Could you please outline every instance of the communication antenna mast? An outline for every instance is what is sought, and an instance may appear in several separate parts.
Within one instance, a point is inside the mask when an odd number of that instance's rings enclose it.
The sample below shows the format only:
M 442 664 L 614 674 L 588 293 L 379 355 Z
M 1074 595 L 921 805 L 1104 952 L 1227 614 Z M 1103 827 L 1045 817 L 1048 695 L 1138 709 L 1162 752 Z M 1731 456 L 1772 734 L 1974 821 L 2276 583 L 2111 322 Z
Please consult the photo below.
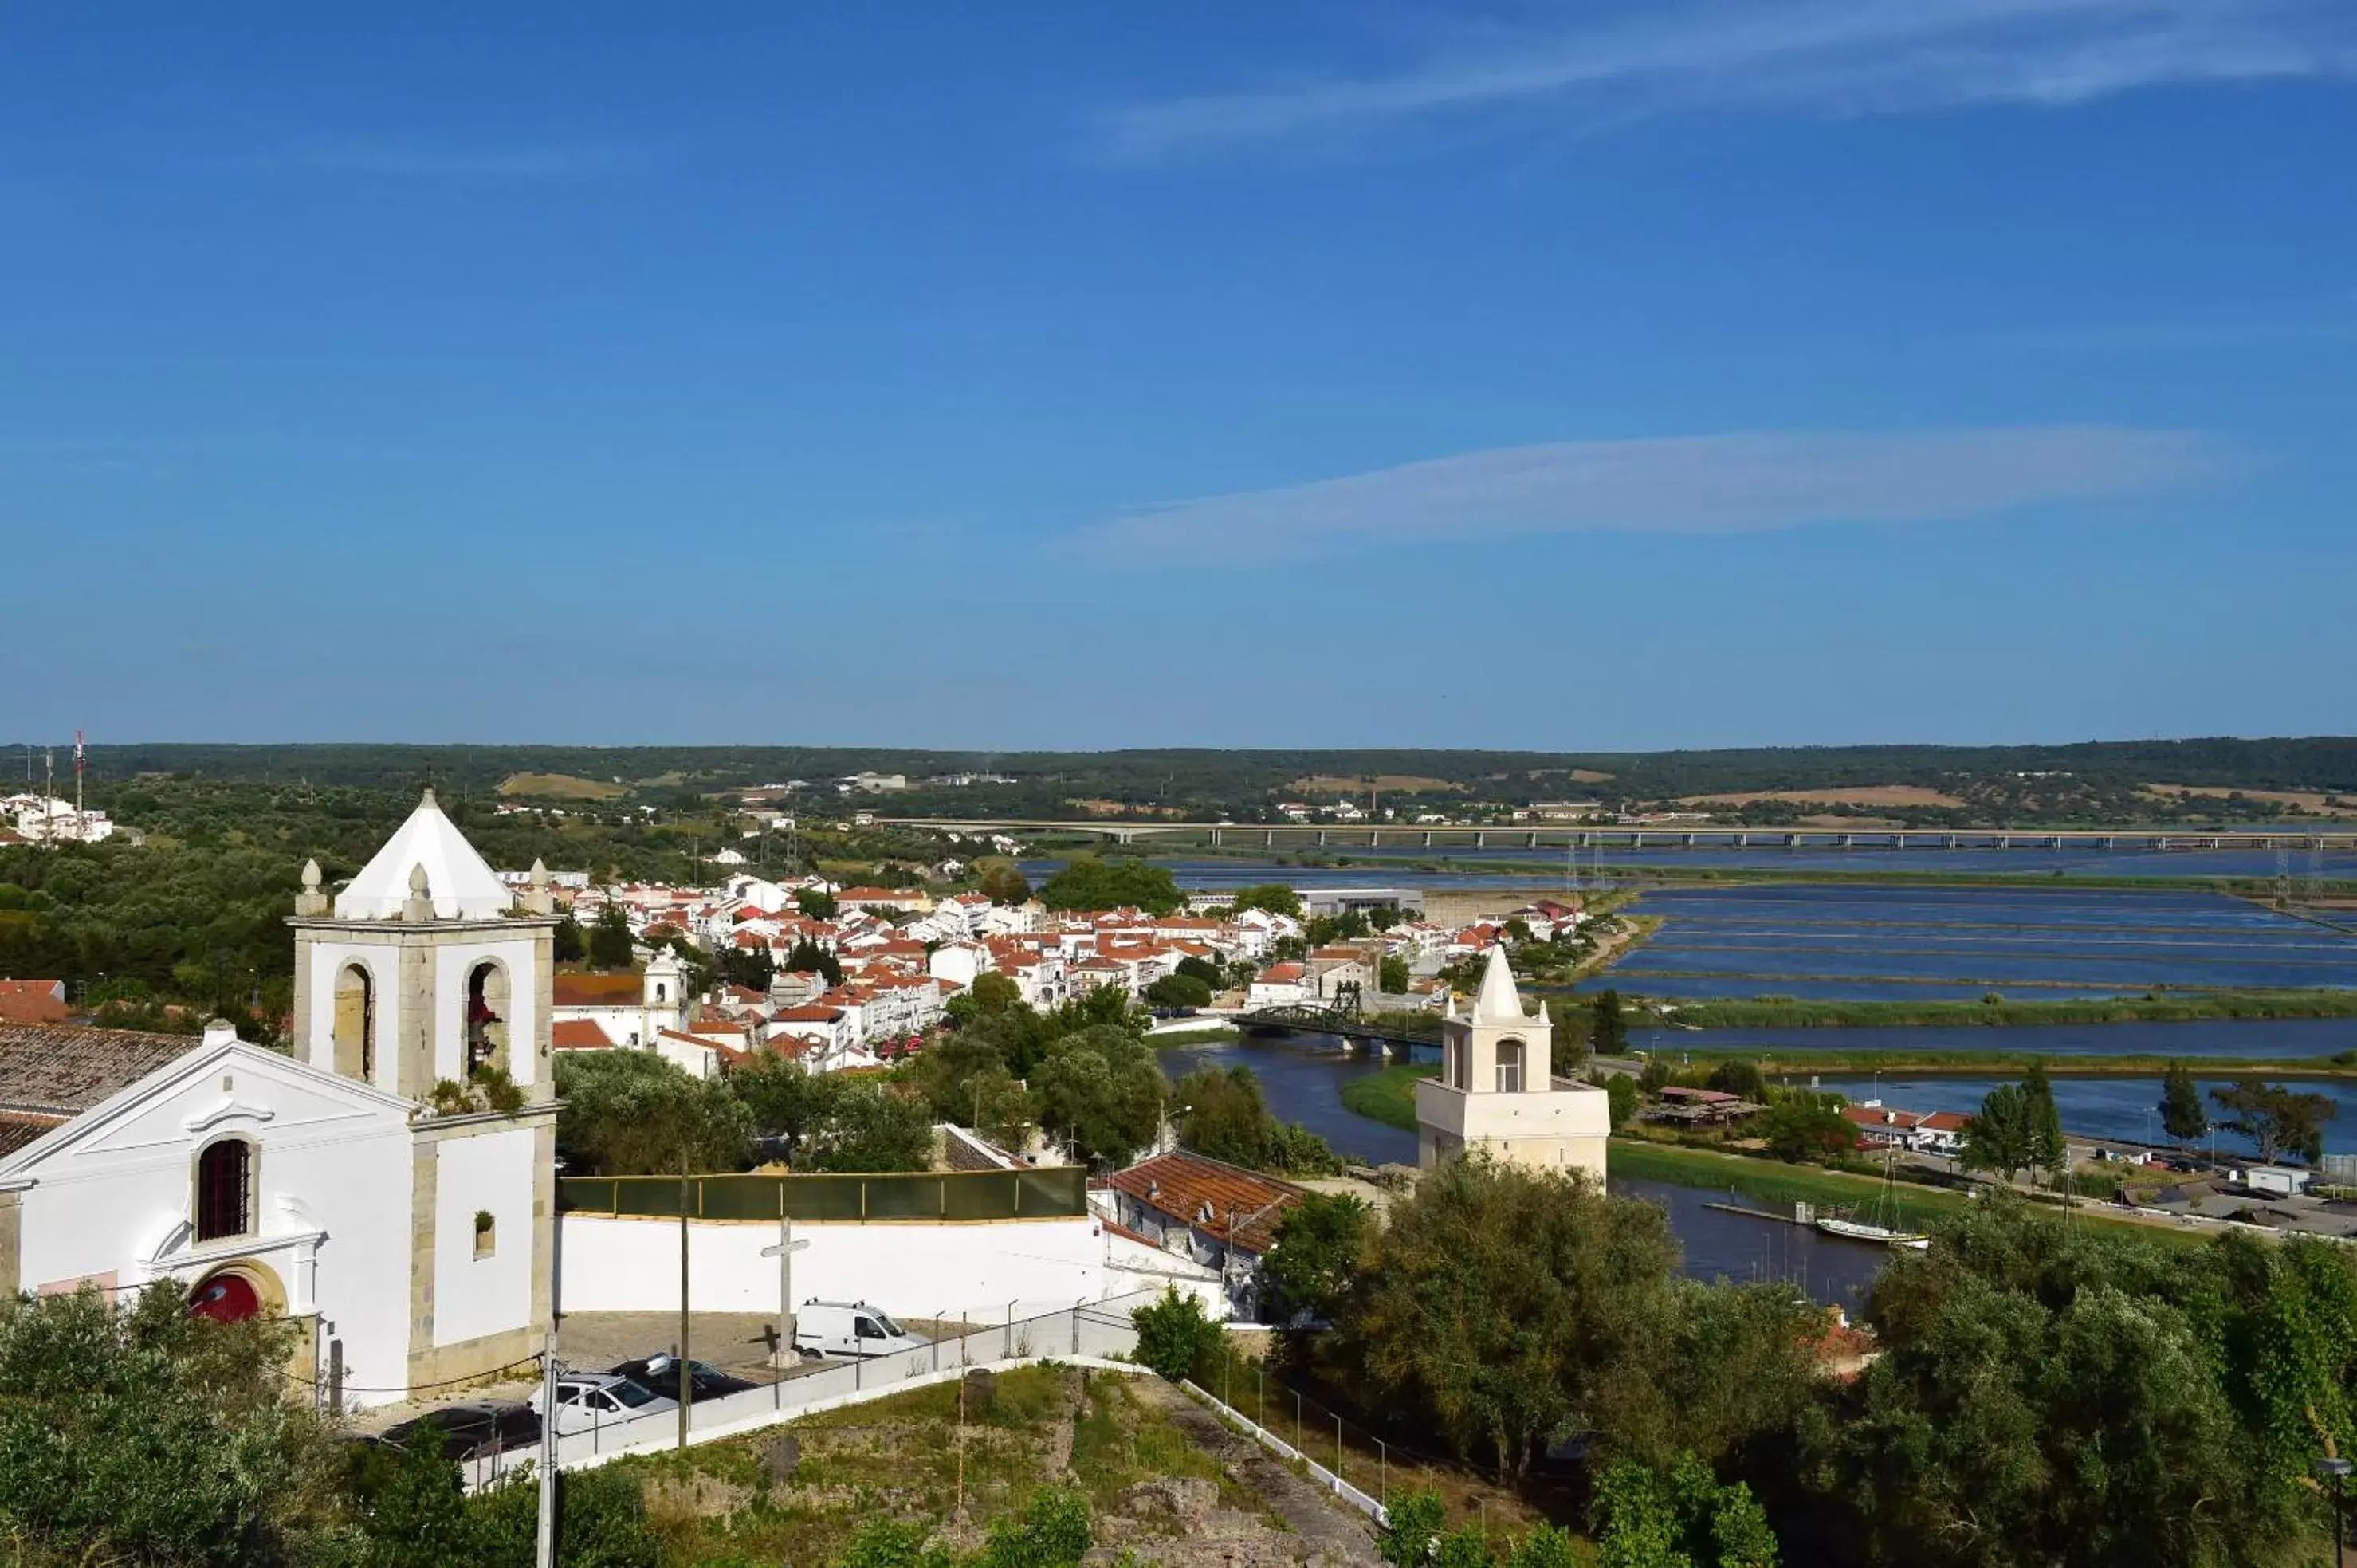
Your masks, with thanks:
M 76 811 L 79 820 L 83 811 L 84 803 L 85 746 L 83 732 L 79 727 L 75 733 L 74 758 L 76 790 Z

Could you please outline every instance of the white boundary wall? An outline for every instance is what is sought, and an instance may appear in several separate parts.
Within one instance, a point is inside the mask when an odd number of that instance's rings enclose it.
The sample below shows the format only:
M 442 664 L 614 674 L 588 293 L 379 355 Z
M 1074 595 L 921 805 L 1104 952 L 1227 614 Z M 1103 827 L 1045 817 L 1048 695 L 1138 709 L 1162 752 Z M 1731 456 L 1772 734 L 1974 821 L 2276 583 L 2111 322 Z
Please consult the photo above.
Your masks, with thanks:
M 1125 1359 L 1135 1350 L 1136 1334 L 1131 1313 L 1155 1298 L 1147 1293 L 1136 1294 L 1001 1323 L 888 1357 L 827 1364 L 823 1369 L 691 1406 L 689 1442 L 694 1444 L 748 1433 L 819 1412 L 958 1379 L 968 1367 L 1001 1369 L 1043 1361 L 1085 1365 L 1151 1376 Z M 590 1467 L 626 1455 L 661 1452 L 679 1445 L 678 1414 L 675 1409 L 566 1434 L 558 1439 L 557 1468 Z M 540 1452 L 536 1446 L 469 1462 L 465 1470 L 468 1485 L 479 1488 L 533 1466 Z
M 810 1245 L 793 1256 L 794 1299 L 866 1300 L 894 1315 L 920 1318 L 971 1318 L 978 1326 L 1046 1314 L 1135 1290 L 1141 1282 L 1133 1271 L 1108 1272 L 1105 1240 L 1097 1219 L 1084 1216 L 998 1222 L 796 1222 L 793 1239 Z M 617 1218 L 576 1212 L 561 1218 L 561 1306 L 564 1311 L 678 1311 L 680 1227 L 676 1219 Z M 693 1220 L 688 1224 L 692 1305 L 696 1311 L 777 1313 L 779 1305 L 779 1262 L 760 1253 L 779 1240 L 779 1227 L 772 1222 Z

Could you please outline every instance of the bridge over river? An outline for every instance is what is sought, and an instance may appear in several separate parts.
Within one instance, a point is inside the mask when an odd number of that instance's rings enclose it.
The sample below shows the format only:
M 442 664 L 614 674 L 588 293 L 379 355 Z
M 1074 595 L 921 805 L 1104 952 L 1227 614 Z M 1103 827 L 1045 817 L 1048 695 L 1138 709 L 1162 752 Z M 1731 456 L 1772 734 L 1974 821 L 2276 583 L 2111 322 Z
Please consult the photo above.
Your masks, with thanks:
M 1071 833 L 1095 835 L 1114 843 L 1201 841 L 1216 847 L 1451 847 L 1644 851 L 1650 849 L 1756 849 L 2107 851 L 2357 851 L 2357 829 L 2282 829 L 2191 830 L 2147 826 L 2062 829 L 1863 830 L 1710 827 L 1676 824 L 1519 826 L 1252 824 L 1102 819 L 1072 821 L 878 817 L 878 823 L 961 832 L 1018 834 Z

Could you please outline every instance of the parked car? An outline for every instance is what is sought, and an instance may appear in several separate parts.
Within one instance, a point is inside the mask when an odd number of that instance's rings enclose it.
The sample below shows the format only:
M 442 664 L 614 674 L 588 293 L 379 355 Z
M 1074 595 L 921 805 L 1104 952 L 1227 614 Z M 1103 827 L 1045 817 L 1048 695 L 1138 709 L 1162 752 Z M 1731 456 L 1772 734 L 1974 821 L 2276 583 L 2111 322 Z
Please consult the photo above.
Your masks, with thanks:
M 631 1380 L 655 1392 L 676 1399 L 678 1373 L 678 1360 L 667 1352 L 619 1363 L 609 1369 L 610 1373 Z M 749 1380 L 726 1374 L 705 1363 L 692 1359 L 687 1362 L 692 1398 L 698 1402 L 748 1390 L 758 1386 Z
M 557 1378 L 554 1422 L 559 1434 L 567 1434 L 640 1417 L 676 1411 L 677 1401 L 660 1395 L 630 1379 L 608 1373 L 568 1373 Z M 539 1411 L 543 1393 L 536 1391 L 533 1396 L 533 1409 Z
M 443 1457 L 461 1462 L 538 1442 L 541 1435 L 541 1419 L 530 1404 L 512 1401 L 484 1401 L 447 1406 L 400 1423 L 373 1436 L 373 1443 L 408 1450 L 423 1438 L 429 1424 L 439 1434 Z
M 812 1298 L 795 1309 L 795 1348 L 824 1355 L 850 1357 L 875 1357 L 920 1348 L 931 1341 L 904 1332 L 882 1309 L 865 1302 L 828 1302 Z

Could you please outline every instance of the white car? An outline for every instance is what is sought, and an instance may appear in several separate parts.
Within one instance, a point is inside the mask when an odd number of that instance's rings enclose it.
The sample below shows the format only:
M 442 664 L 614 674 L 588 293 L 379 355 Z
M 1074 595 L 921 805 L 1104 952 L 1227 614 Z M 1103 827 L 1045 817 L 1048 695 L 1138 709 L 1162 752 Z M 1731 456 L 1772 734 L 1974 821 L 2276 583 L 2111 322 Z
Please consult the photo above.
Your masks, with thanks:
M 560 1434 L 569 1434 L 677 1410 L 677 1401 L 656 1393 L 632 1380 L 607 1373 L 566 1373 L 557 1378 L 555 1428 Z M 543 1391 L 535 1390 L 531 1398 L 532 1406 L 546 1422 L 548 1413 L 542 1410 Z

